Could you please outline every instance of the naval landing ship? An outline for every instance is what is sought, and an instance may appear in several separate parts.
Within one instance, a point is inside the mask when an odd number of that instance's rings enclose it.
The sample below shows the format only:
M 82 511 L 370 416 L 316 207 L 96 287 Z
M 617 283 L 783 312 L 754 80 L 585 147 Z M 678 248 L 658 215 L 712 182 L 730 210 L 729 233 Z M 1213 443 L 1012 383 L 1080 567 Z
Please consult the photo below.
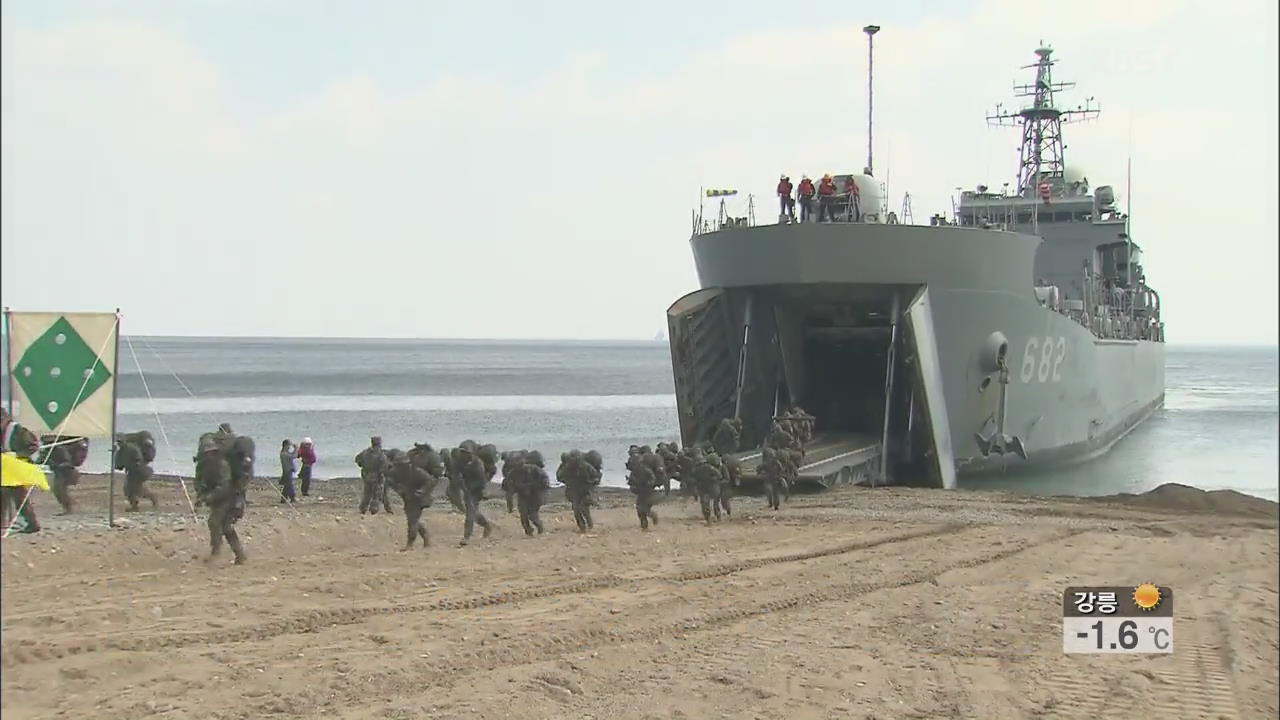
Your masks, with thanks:
M 801 462 L 801 482 L 826 487 L 841 483 L 892 483 L 955 488 L 957 476 L 1081 461 L 1105 452 L 1164 402 L 1164 333 L 1158 294 L 1149 284 L 1112 186 L 1089 187 L 1087 179 L 1069 177 L 1063 154 L 1062 125 L 1098 114 L 1092 103 L 1066 111 L 1055 106 L 1055 94 L 1071 85 L 1052 81 L 1052 49 L 1036 49 L 1035 84 L 1016 87 L 1025 104 L 1015 112 L 999 109 L 987 119 L 1022 128 L 1017 187 L 994 194 L 983 186 L 961 193 L 951 218 L 935 215 L 928 226 L 905 223 L 886 211 L 883 188 L 867 169 L 851 176 L 869 213 L 855 219 L 840 206 L 841 221 L 756 224 L 753 217 L 727 217 L 695 217 L 691 245 L 701 288 L 679 299 L 668 309 L 668 329 L 682 440 L 686 446 L 707 441 L 722 418 L 739 417 L 743 425 L 743 466 L 753 471 L 772 420 L 794 404 L 816 416 L 815 434 Z

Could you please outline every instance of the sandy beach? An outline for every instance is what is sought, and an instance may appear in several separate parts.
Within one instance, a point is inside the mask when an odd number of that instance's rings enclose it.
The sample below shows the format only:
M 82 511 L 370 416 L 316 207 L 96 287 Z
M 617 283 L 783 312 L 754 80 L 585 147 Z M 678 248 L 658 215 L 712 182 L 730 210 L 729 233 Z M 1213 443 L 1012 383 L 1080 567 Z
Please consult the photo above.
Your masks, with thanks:
M 577 535 L 568 508 L 557 500 L 543 511 L 549 534 L 527 539 L 500 499 L 485 502 L 485 513 L 499 525 L 493 537 L 459 549 L 462 519 L 441 500 L 426 515 L 433 546 L 402 553 L 403 515 L 359 516 L 352 482 L 331 481 L 299 506 L 279 506 L 267 481 L 256 484 L 241 530 L 251 562 L 206 564 L 207 532 L 174 485 L 160 484 L 162 509 L 126 514 L 124 529 L 103 528 L 104 481 L 94 476 L 77 488 L 81 513 L 61 518 L 47 493 L 36 498 L 47 532 L 5 538 L 3 545 L 3 713 L 5 718 L 239 718 L 296 717 L 377 718 L 1116 718 L 1134 710 L 1159 718 L 1263 718 L 1277 714 L 1277 505 L 1247 497 L 1168 485 L 1147 495 L 1096 499 L 1048 499 L 984 492 L 860 488 L 796 497 L 775 514 L 758 498 L 738 498 L 732 519 L 707 528 L 692 503 L 673 496 L 659 507 L 660 525 L 641 533 L 625 492 L 604 494 L 593 534 Z M 1149 581 L 1173 587 L 1176 599 L 1174 655 L 1068 656 L 1061 652 L 1061 590 L 1070 585 L 1124 585 Z

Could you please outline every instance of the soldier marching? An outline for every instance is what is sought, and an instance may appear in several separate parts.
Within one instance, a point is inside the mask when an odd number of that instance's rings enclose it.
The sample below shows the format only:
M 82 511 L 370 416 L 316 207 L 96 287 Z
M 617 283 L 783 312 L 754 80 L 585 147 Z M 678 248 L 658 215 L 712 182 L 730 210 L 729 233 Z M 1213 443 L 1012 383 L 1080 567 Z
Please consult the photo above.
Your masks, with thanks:
M 540 514 L 552 485 L 542 454 L 534 449 L 500 452 L 495 445 L 466 440 L 453 447 L 437 450 L 427 443 L 415 443 L 410 450 L 384 449 L 381 436 L 371 436 L 369 445 L 354 458 L 361 480 L 360 514 L 377 514 L 380 508 L 391 514 L 390 494 L 399 495 L 404 507 L 407 551 L 420 540 L 425 549 L 431 541 L 422 513 L 433 504 L 435 490 L 442 485 L 451 505 L 464 516 L 461 545 L 468 545 L 477 524 L 489 538 L 496 527 L 481 511 L 488 487 L 501 471 L 501 489 L 510 512 L 517 515 L 526 536 L 535 537 L 547 532 Z M 696 497 L 703 520 L 709 525 L 732 517 L 731 497 L 747 471 L 737 457 L 743 443 L 743 425 L 736 417 L 722 420 L 704 442 L 683 448 L 673 442 L 631 446 L 624 462 L 627 486 L 635 498 L 636 515 L 642 531 L 658 524 L 656 508 L 670 492 L 672 480 L 679 483 L 682 497 Z M 197 505 L 209 508 L 210 560 L 217 559 L 225 543 L 239 565 L 249 558 L 235 528 L 244 515 L 248 485 L 253 476 L 254 441 L 222 423 L 217 430 L 200 435 L 193 460 Z M 797 406 L 775 417 L 765 437 L 759 464 L 751 469 L 763 488 L 767 506 L 778 511 L 797 479 L 806 444 L 812 438 L 814 418 Z M 588 533 L 595 528 L 591 512 L 602 477 L 604 460 L 597 450 L 574 450 L 562 454 L 554 476 L 572 510 L 578 533 Z M 155 454 L 155 439 L 146 431 L 117 435 L 112 454 L 114 468 L 125 471 L 124 493 L 131 511 L 138 511 L 140 499 L 158 508 L 158 498 L 147 486 Z M 88 445 L 78 440 L 40 454 L 54 474 L 53 492 L 66 513 L 75 507 L 68 491 L 76 484 Z

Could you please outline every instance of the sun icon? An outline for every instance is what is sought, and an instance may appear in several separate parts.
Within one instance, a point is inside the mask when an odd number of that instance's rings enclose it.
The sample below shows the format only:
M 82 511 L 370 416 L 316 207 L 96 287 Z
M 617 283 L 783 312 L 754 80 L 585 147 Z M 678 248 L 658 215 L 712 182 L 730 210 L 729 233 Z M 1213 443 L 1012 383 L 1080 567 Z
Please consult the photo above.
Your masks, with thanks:
M 1161 601 L 1161 593 L 1156 585 L 1149 583 L 1143 583 L 1136 587 L 1133 594 L 1133 599 L 1136 605 L 1141 609 L 1145 611 L 1150 611 L 1155 609 Z

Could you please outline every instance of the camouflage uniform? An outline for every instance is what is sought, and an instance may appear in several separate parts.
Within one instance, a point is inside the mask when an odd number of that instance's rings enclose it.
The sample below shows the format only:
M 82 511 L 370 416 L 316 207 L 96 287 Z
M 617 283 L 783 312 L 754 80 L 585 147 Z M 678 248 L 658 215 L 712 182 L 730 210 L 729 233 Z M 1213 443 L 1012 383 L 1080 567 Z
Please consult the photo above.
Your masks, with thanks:
M 695 449 L 700 453 L 696 447 L 682 449 L 677 457 L 678 474 L 681 484 L 681 494 L 687 497 L 698 497 L 698 485 L 693 470 L 697 463 L 694 458 Z
M 389 514 L 393 514 L 393 510 L 389 501 L 389 497 L 393 488 L 392 475 L 392 466 L 395 458 L 404 455 L 403 451 L 396 449 L 391 449 L 385 453 L 385 462 L 383 467 L 381 488 L 380 501 L 385 511 Z
M 782 422 L 775 420 L 772 424 L 768 435 L 766 438 L 765 445 L 777 449 L 788 449 L 801 450 L 801 445 L 794 435 L 786 429 Z
M 464 535 L 460 544 L 465 545 L 469 543 L 475 524 L 479 524 L 483 529 L 483 537 L 489 537 L 492 532 L 492 525 L 481 512 L 479 504 L 484 497 L 484 491 L 488 481 L 487 471 L 480 457 L 476 455 L 473 442 L 469 446 L 465 443 L 452 451 L 451 466 L 454 472 L 460 480 L 466 516 L 464 523 Z
M 655 491 L 668 482 L 665 472 L 665 466 L 659 456 L 646 446 L 642 446 L 631 453 L 627 462 L 628 475 L 627 481 L 632 493 L 636 496 L 636 512 L 642 529 L 647 530 L 651 520 L 655 526 L 659 519 L 653 509 Z
M 712 445 L 718 455 L 723 457 L 739 451 L 741 439 L 741 420 L 736 418 L 723 418 L 720 422 L 712 437 Z
M 210 533 L 211 561 L 219 555 L 224 539 L 231 548 L 237 564 L 243 564 L 247 558 L 234 526 L 244 513 L 248 479 L 252 477 L 253 442 L 250 438 L 215 432 L 201 435 L 196 455 L 195 483 L 199 500 L 210 508 L 208 523 Z
M 767 447 L 762 450 L 762 461 L 758 468 L 758 473 L 762 480 L 768 505 L 774 510 L 778 510 L 780 506 L 780 495 L 787 482 L 787 473 L 777 451 L 772 448 Z
M 600 482 L 601 470 L 586 459 L 580 451 L 574 450 L 561 455 L 561 463 L 556 472 L 556 480 L 565 486 L 565 493 L 572 506 L 575 520 L 580 533 L 584 533 L 594 528 L 590 510 L 592 491 Z M 600 453 L 594 453 L 598 459 Z
M 550 488 L 550 482 L 542 456 L 537 450 L 521 454 L 520 464 L 514 468 L 511 474 L 512 485 L 516 493 L 520 516 L 520 522 L 527 536 L 532 536 L 536 528 L 537 534 L 544 534 L 544 527 L 540 517 L 540 508 L 544 504 L 546 491 Z
M 693 462 L 692 476 L 697 487 L 698 498 L 704 520 L 710 525 L 713 512 L 716 519 L 720 520 L 721 512 L 720 493 L 724 476 L 718 457 L 713 453 L 704 455 L 700 448 L 694 448 L 690 455 Z
M 430 545 L 428 530 L 421 520 L 422 511 L 432 505 L 434 490 L 444 473 L 439 455 L 428 445 L 416 445 L 409 452 L 397 454 L 390 464 L 392 483 L 403 501 L 407 527 L 407 542 L 402 550 L 408 551 L 420 536 L 424 548 Z
M 439 453 L 445 470 L 445 477 L 447 481 L 445 495 L 453 508 L 459 512 L 465 514 L 465 505 L 462 501 L 461 478 L 453 471 L 452 464 L 453 449 L 445 448 Z
M 386 455 L 381 446 L 381 437 L 371 437 L 371 445 L 359 453 L 354 460 L 355 464 L 361 468 L 361 475 L 363 486 L 362 496 L 359 507 L 361 513 L 377 514 L 379 502 L 383 502 L 384 480 L 384 474 L 388 466 Z
M 667 478 L 666 489 L 668 495 L 672 479 L 680 483 L 680 477 L 679 456 L 678 447 L 673 443 L 659 442 L 654 452 L 660 457 L 663 462 L 665 475 Z M 681 484 L 683 489 L 683 481 Z
M 591 489 L 592 493 L 602 479 L 603 461 L 601 453 L 596 450 L 590 450 L 582 454 L 583 459 L 592 469 L 591 475 L 592 479 Z M 592 499 L 594 505 L 594 496 Z
M 70 493 L 70 488 L 78 484 L 80 479 L 79 467 L 86 461 L 88 453 L 89 439 L 81 437 L 62 437 L 51 435 L 40 438 L 42 443 L 60 443 L 49 448 L 47 452 L 42 452 L 42 462 L 50 467 L 52 474 L 50 490 L 63 509 L 63 514 L 68 514 L 74 511 L 74 503 Z
M 158 498 L 145 484 L 153 476 L 153 469 L 146 459 L 146 454 L 143 449 L 145 441 L 137 437 L 140 433 L 122 436 L 115 449 L 114 467 L 125 472 L 124 494 L 128 504 L 128 510 L 135 513 L 138 509 L 139 501 L 145 498 L 150 502 L 153 509 L 158 508 Z
M 790 414 L 793 418 L 792 425 L 792 434 L 795 435 L 802 447 L 806 446 L 812 439 L 816 418 L 808 413 L 797 405 L 791 409 Z
M 718 504 L 723 510 L 726 517 L 731 516 L 731 499 L 733 495 L 733 489 L 737 484 L 736 474 L 737 462 L 733 458 L 723 459 L 713 453 L 707 453 L 707 460 L 714 465 L 718 464 L 721 475 L 721 480 L 719 489 Z
M 484 467 L 486 479 L 486 484 L 493 481 L 498 472 L 501 459 L 501 454 L 493 444 L 484 444 L 476 446 L 475 454 L 481 461 Z
M 516 491 L 512 479 L 512 473 L 520 467 L 523 458 L 527 451 L 521 450 L 514 450 L 501 453 L 502 464 L 501 473 L 502 477 L 501 486 L 509 514 L 515 513 L 515 505 Z

